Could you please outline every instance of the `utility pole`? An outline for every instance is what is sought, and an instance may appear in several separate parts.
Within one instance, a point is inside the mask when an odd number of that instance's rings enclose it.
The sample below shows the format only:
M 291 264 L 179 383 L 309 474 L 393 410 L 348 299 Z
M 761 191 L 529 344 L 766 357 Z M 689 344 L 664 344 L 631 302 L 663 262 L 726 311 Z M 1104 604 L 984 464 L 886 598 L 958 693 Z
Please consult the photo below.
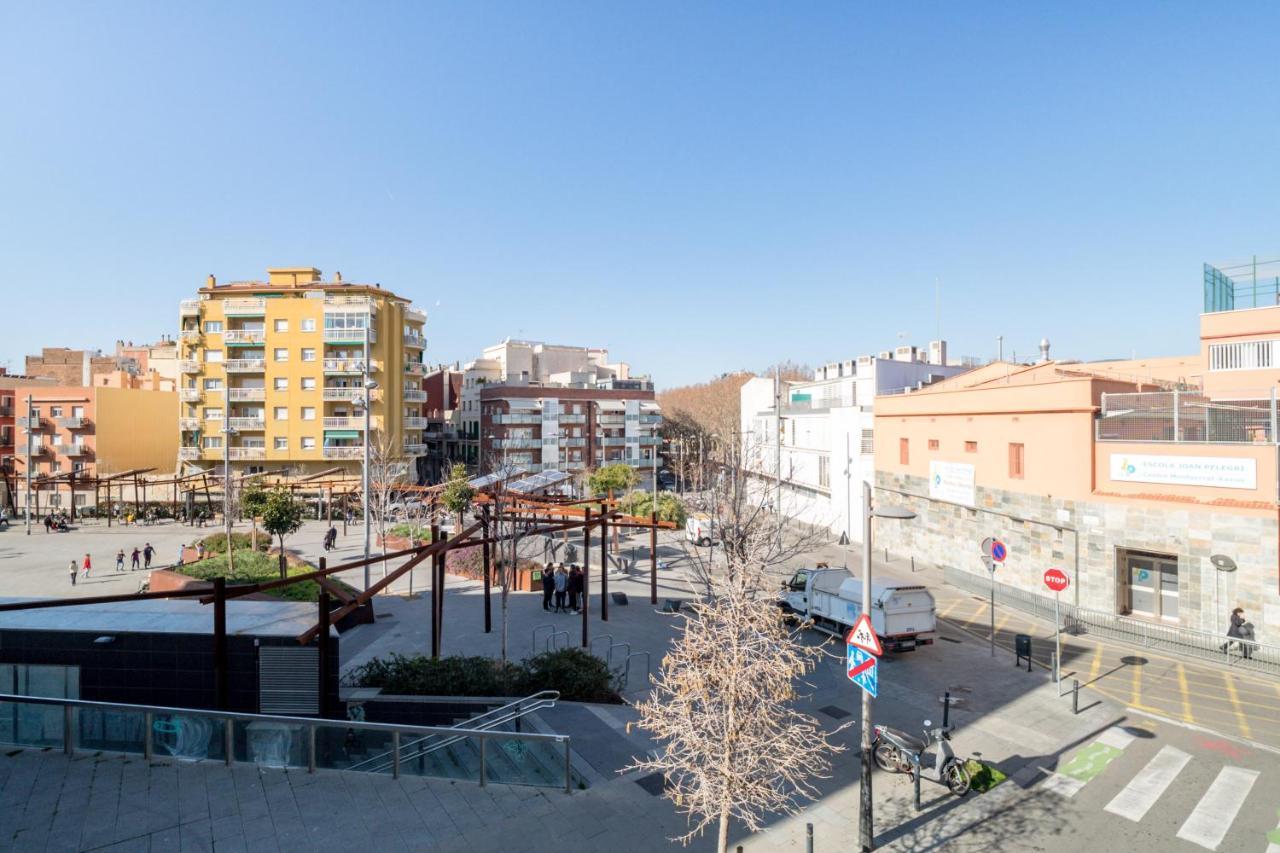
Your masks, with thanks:
M 26 510 L 26 535 L 31 535 L 31 513 L 32 479 L 31 475 L 34 458 L 31 441 L 32 429 L 32 420 L 31 415 L 33 395 L 27 394 L 26 448 L 25 461 L 25 472 L 26 490 L 25 502 Z
M 864 853 L 870 853 L 874 848 L 872 784 L 872 703 L 870 693 L 864 689 L 861 696 L 860 812 L 859 827 L 860 850 Z M 862 556 L 862 577 L 861 614 L 870 619 L 872 560 L 872 513 L 870 484 L 864 482 L 862 490 L 863 505 Z
M 363 569 L 365 591 L 370 587 L 370 567 L 369 563 L 371 548 L 369 501 L 370 485 L 369 471 L 370 467 L 371 388 L 372 382 L 370 378 L 370 329 L 367 324 L 372 321 L 369 314 L 364 332 L 362 372 L 364 394 L 363 398 L 364 419 L 362 481 L 363 549 L 363 556 L 365 563 Z
M 232 543 L 231 488 L 231 481 L 229 463 L 229 449 L 231 437 L 237 432 L 229 426 L 229 422 L 224 421 L 225 426 L 221 430 L 223 437 L 224 491 L 224 524 L 227 547 L 228 575 L 234 574 L 234 563 Z M 229 412 L 224 412 L 224 417 L 229 416 Z
M 775 500 L 775 515 L 778 525 L 777 536 L 779 552 L 782 548 L 782 506 L 782 474 L 781 470 L 783 429 L 781 406 L 782 392 L 780 374 L 780 363 L 775 368 L 775 411 L 777 418 L 776 449 L 776 484 L 777 492 Z

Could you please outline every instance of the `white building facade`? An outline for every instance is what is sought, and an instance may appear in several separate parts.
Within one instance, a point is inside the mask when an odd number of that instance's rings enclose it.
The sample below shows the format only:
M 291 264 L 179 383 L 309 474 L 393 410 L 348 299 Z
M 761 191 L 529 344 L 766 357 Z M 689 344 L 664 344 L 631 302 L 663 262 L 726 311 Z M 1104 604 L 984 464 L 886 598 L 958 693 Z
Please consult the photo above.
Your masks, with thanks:
M 740 392 L 742 464 L 760 487 L 772 489 L 781 471 L 781 501 L 771 496 L 787 517 L 855 540 L 861 538 L 862 482 L 874 483 L 874 397 L 923 386 L 972 368 L 971 361 L 947 363 L 945 341 L 934 341 L 925 352 L 913 346 L 817 367 L 813 380 L 776 382 L 772 377 L 756 377 L 744 383 Z

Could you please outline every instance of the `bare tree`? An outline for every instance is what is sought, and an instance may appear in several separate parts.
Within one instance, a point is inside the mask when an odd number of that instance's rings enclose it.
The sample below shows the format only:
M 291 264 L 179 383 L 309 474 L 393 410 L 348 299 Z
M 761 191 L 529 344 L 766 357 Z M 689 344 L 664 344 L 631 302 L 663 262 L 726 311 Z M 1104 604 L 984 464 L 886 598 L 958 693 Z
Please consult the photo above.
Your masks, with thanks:
M 487 461 L 485 467 L 489 473 L 496 476 L 496 480 L 485 489 L 491 498 L 493 507 L 491 536 L 495 542 L 493 567 L 500 587 L 500 654 L 504 669 L 508 659 L 509 615 L 509 593 L 515 580 L 518 563 L 518 551 L 519 529 L 522 523 L 516 514 L 511 511 L 511 495 L 508 490 L 510 483 L 523 469 L 520 463 L 509 461 L 507 454 L 493 453 Z
M 395 505 L 406 481 L 407 467 L 402 448 L 394 443 L 391 433 L 375 429 L 369 439 L 369 505 L 370 520 L 377 532 L 382 555 L 386 554 L 386 537 L 396 511 Z M 385 559 L 382 563 L 383 578 L 388 574 Z
M 770 813 L 795 813 L 800 801 L 817 797 L 816 780 L 829 776 L 831 755 L 844 749 L 831 738 L 839 729 L 824 731 L 817 720 L 793 708 L 797 684 L 824 653 L 820 646 L 806 645 L 787 624 L 769 592 L 769 537 L 751 536 L 730 550 L 730 571 L 713 576 L 709 597 L 693 604 L 679 637 L 664 659 L 651 697 L 637 705 L 640 725 L 661 744 L 656 754 L 627 768 L 661 772 L 668 781 L 667 797 L 689 818 L 689 832 L 675 840 L 687 843 L 714 823 L 718 828 L 718 851 L 727 853 L 730 820 L 736 819 L 755 832 Z

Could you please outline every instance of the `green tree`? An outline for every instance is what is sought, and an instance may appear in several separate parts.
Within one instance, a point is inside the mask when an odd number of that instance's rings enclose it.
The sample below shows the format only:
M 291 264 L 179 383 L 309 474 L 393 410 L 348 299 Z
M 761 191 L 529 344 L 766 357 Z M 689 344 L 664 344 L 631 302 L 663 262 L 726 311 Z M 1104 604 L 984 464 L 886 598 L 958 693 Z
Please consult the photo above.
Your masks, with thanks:
M 253 551 L 257 552 L 258 517 L 262 515 L 267 503 L 268 494 L 260 483 L 254 482 L 246 487 L 242 492 L 240 499 L 242 512 L 248 515 L 252 522 L 251 547 Z
M 271 535 L 277 538 L 279 545 L 279 562 L 281 578 L 287 577 L 287 563 L 284 550 L 285 538 L 298 530 L 302 525 L 304 510 L 303 505 L 294 499 L 292 494 L 284 487 L 278 487 L 267 493 L 262 510 L 263 528 Z
M 660 492 L 657 499 L 657 514 L 660 521 L 672 522 L 682 528 L 686 519 L 686 513 L 683 504 L 676 495 L 670 492 Z M 654 510 L 652 493 L 645 491 L 633 491 L 620 501 L 620 508 L 627 514 L 647 518 Z
M 633 488 L 638 480 L 638 476 L 634 468 L 629 465 L 620 463 L 605 466 L 595 470 L 589 475 L 588 486 L 593 495 L 621 493 Z
M 471 505 L 476 491 L 470 486 L 466 466 L 462 464 L 454 464 L 451 469 L 449 478 L 441 494 L 441 501 L 446 508 L 457 517 L 458 524 L 457 528 L 460 533 L 463 525 L 463 515 Z

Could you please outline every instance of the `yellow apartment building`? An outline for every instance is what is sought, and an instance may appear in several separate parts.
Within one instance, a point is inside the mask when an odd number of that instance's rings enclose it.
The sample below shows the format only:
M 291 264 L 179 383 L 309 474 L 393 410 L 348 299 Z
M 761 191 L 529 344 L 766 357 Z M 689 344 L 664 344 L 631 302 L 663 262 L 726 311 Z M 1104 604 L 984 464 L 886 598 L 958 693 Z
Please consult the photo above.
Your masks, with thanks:
M 357 474 L 363 457 L 365 418 L 362 406 L 368 384 L 372 444 L 405 463 L 410 479 L 416 481 L 414 459 L 425 454 L 423 369 L 425 313 L 410 306 L 410 301 L 378 286 L 345 282 L 339 273 L 326 282 L 317 268 L 269 268 L 267 280 L 219 284 L 212 275 L 196 298 L 181 302 L 179 341 L 179 457 L 181 470 L 209 469 L 228 457 L 235 472 L 282 471 L 303 476 L 339 468 Z

